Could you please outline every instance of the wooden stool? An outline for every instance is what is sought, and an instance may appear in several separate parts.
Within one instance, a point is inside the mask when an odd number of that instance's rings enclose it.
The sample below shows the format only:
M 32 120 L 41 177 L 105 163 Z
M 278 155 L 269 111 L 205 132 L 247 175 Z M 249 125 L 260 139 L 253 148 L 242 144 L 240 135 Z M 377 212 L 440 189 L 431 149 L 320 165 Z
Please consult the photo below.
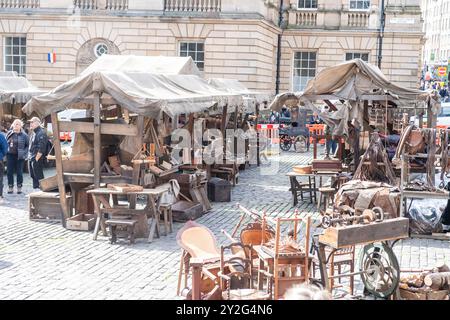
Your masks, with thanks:
M 160 208 L 161 213 L 163 216 L 164 223 L 165 235 L 169 235 L 168 234 L 169 231 L 171 233 L 173 230 L 173 217 L 171 204 L 161 204 L 159 208 Z
M 131 245 L 135 242 L 134 233 L 135 226 L 138 220 L 110 219 L 105 221 L 105 223 L 110 229 L 111 236 L 110 240 L 111 244 L 112 244 L 116 243 L 117 239 L 117 226 L 126 227 L 127 237 Z
M 328 207 L 329 204 L 334 202 L 333 198 L 336 191 L 334 188 L 326 187 L 320 187 L 322 188 L 318 188 L 319 193 L 319 197 L 318 206 L 319 212 L 321 209 L 321 205 L 323 200 L 323 212 L 325 212 Z

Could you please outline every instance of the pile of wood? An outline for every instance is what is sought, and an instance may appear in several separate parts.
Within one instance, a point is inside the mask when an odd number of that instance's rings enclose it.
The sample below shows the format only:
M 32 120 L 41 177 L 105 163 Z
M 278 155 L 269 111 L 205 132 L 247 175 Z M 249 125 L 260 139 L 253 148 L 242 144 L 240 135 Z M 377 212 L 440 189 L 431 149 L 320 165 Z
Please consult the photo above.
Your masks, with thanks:
M 419 274 L 413 274 L 405 277 L 401 277 L 399 286 L 400 290 L 400 294 L 403 299 L 412 300 L 449 300 L 450 280 L 450 268 L 445 264 L 441 264 L 429 271 L 425 271 Z

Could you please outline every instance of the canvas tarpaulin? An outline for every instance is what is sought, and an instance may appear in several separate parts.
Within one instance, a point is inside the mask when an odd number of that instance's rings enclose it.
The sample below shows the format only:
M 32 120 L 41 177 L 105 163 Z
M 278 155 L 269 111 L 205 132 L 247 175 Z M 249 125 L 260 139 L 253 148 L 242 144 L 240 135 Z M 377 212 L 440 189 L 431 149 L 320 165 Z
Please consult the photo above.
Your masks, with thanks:
M 7 103 L 16 104 L 14 103 L 20 104 L 28 102 L 33 96 L 39 95 L 44 93 L 44 92 L 31 84 L 27 79 L 23 77 L 11 76 L 0 76 L 0 103 Z
M 35 113 L 42 117 L 54 112 L 62 111 L 92 95 L 95 89 L 109 95 L 120 105 L 135 113 L 154 118 L 159 118 L 163 111 L 170 116 L 184 113 L 201 112 L 215 105 L 220 107 L 226 104 L 233 105 L 242 105 L 242 99 L 240 95 L 224 92 L 216 89 L 209 85 L 206 81 L 195 75 L 172 75 L 154 74 L 139 72 L 119 72 L 97 71 L 86 73 L 59 86 L 49 92 L 31 99 L 22 110 L 28 114 Z
M 321 95 L 329 95 L 333 97 L 337 100 L 342 99 L 349 103 L 337 109 L 346 109 L 337 111 L 341 114 L 331 116 L 332 113 L 327 112 L 319 114 L 324 121 L 333 128 L 333 133 L 337 135 L 347 135 L 347 125 L 336 126 L 336 122 L 331 121 L 337 118 L 349 121 L 355 119 L 358 124 L 362 127 L 363 104 L 361 103 L 364 95 L 376 95 L 380 96 L 380 100 L 384 100 L 388 96 L 394 98 L 398 106 L 410 106 L 413 104 L 421 104 L 423 108 L 428 100 L 431 104 L 433 113 L 437 114 L 440 109 L 440 104 L 436 96 L 431 92 L 414 89 L 405 88 L 397 85 L 388 80 L 378 68 L 359 59 L 355 59 L 334 66 L 326 68 L 319 72 L 316 77 L 312 79 L 308 82 L 304 92 L 290 92 L 277 95 L 270 106 L 271 109 L 280 111 L 284 104 L 290 106 L 299 104 L 303 104 L 314 111 L 321 112 L 321 110 L 312 104 L 316 96 Z
M 154 74 L 181 74 L 201 76 L 201 73 L 194 62 L 191 57 L 177 57 L 155 56 L 114 55 L 110 55 L 104 54 L 96 60 L 83 71 L 80 75 L 86 75 L 93 72 L 135 72 Z
M 208 78 L 208 83 L 216 89 L 228 92 L 234 94 L 242 95 L 244 100 L 243 111 L 249 113 L 255 112 L 256 104 L 262 104 L 267 103 L 270 99 L 270 95 L 265 93 L 253 91 L 244 86 L 240 81 L 235 79 L 217 78 Z

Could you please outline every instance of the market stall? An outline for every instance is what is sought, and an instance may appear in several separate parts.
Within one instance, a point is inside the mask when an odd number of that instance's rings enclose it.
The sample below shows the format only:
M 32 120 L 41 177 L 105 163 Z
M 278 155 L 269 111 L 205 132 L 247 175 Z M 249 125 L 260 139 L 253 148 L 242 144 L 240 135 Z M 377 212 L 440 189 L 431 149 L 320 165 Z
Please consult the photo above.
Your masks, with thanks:
M 54 136 L 58 136 L 60 131 L 76 131 L 74 147 L 70 156 L 63 155 L 59 139 L 54 139 L 57 175 L 40 183 L 47 190 L 57 185 L 63 214 L 63 226 L 72 213 L 69 208 L 66 185 L 70 186 L 71 193 L 76 193 L 92 183 L 96 189 L 102 184 L 130 183 L 134 185 L 152 185 L 155 177 L 147 179 L 152 171 L 167 171 L 174 174 L 182 163 L 175 160 L 163 140 L 177 125 L 177 115 L 190 115 L 207 110 L 213 107 L 219 110 L 232 106 L 241 105 L 243 100 L 240 95 L 222 91 L 212 87 L 206 81 L 194 74 L 185 74 L 196 70 L 191 59 L 181 58 L 179 64 L 175 63 L 176 58 L 121 56 L 105 56 L 99 59 L 79 76 L 42 95 L 33 98 L 23 109 L 28 115 L 44 117 L 51 114 Z M 79 108 L 87 110 L 87 118 L 75 121 L 59 121 L 56 113 L 69 108 Z M 78 202 L 82 205 L 86 197 L 78 199 L 75 194 L 75 208 Z M 158 67 L 151 65 L 158 62 Z M 92 207 L 84 209 L 92 211 Z
M 16 119 L 26 120 L 26 116 L 22 111 L 22 106 L 26 103 L 34 96 L 40 95 L 45 92 L 32 85 L 25 77 L 18 77 L 15 72 L 3 72 L 0 76 L 0 119 L 2 127 L 8 130 L 12 122 Z
M 311 79 L 303 92 L 291 92 L 279 94 L 270 105 L 271 109 L 279 111 L 284 106 L 295 106 L 300 105 L 317 112 L 326 125 L 330 127 L 330 134 L 326 137 L 329 139 L 333 136 L 346 138 L 346 150 L 352 150 L 354 161 L 353 169 L 356 170 L 361 152 L 369 143 L 370 133 L 376 130 L 386 136 L 396 133 L 401 133 L 406 113 L 408 114 L 407 121 L 409 123 L 409 116 L 416 115 L 422 120 L 418 121 L 422 126 L 424 115 L 428 120 L 428 126 L 433 126 L 440 109 L 440 104 L 437 96 L 432 92 L 418 90 L 401 87 L 389 81 L 376 66 L 367 63 L 358 58 L 321 70 L 315 78 Z

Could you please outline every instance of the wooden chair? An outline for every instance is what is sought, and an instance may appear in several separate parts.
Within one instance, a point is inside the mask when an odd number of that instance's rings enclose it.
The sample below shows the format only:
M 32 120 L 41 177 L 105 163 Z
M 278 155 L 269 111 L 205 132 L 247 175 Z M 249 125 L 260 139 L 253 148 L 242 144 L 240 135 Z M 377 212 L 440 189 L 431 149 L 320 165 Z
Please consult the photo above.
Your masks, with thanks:
M 222 292 L 222 296 L 224 300 L 270 300 L 272 297 L 272 276 L 263 270 L 260 271 L 270 279 L 267 291 L 259 290 L 254 288 L 253 267 L 252 258 L 244 255 L 231 255 L 231 257 L 227 259 L 224 252 L 227 250 L 234 252 L 234 247 L 239 247 L 239 252 L 243 253 L 252 251 L 251 246 L 242 244 L 238 242 L 226 246 L 222 246 L 221 249 L 220 270 L 218 274 L 220 281 L 220 285 Z
M 177 241 L 182 249 L 182 253 L 180 261 L 180 266 L 178 278 L 177 295 L 180 295 L 181 279 L 184 272 L 184 287 L 187 287 L 187 279 L 189 272 L 189 262 L 192 257 L 202 261 L 209 272 L 217 273 L 219 270 L 219 264 L 221 253 L 217 245 L 217 241 L 213 233 L 206 227 L 193 221 L 188 221 L 179 231 L 177 234 Z M 211 281 L 205 280 L 203 287 L 204 291 L 208 291 L 212 290 L 215 284 Z
M 263 216 L 263 231 L 265 230 L 267 222 L 271 221 L 275 223 L 275 247 L 268 250 L 265 244 L 259 247 L 259 252 L 260 260 L 265 260 L 266 271 L 273 276 L 274 288 L 274 298 L 278 299 L 283 296 L 286 290 L 296 284 L 309 281 L 309 269 L 310 259 L 309 255 L 310 245 L 310 230 L 311 224 L 309 216 L 305 218 L 299 218 L 297 214 L 293 218 L 279 218 L 273 219 Z M 304 243 L 301 251 L 285 251 L 281 246 L 281 236 L 282 238 L 281 225 L 284 221 L 293 224 L 293 229 L 290 233 L 294 241 L 297 241 L 297 237 L 299 232 L 299 224 L 304 223 L 305 227 Z M 264 265 L 260 262 L 260 268 Z
M 334 252 L 331 256 L 327 265 L 329 270 L 328 274 L 329 274 L 330 287 L 332 291 L 332 289 L 342 287 L 340 284 L 341 282 L 341 278 L 338 278 L 339 285 L 335 285 L 335 281 L 333 277 L 335 274 L 336 268 L 337 266 L 339 276 L 342 272 L 342 266 L 348 265 L 350 270 L 350 274 L 354 272 L 355 258 L 355 246 L 348 246 L 350 247 L 340 249 Z M 312 267 L 313 277 L 315 277 L 315 272 L 319 265 L 319 261 L 317 257 L 314 257 L 312 261 Z M 353 295 L 354 291 L 354 276 L 349 276 L 350 280 L 348 289 L 350 294 Z M 327 256 L 330 252 L 329 249 Z

